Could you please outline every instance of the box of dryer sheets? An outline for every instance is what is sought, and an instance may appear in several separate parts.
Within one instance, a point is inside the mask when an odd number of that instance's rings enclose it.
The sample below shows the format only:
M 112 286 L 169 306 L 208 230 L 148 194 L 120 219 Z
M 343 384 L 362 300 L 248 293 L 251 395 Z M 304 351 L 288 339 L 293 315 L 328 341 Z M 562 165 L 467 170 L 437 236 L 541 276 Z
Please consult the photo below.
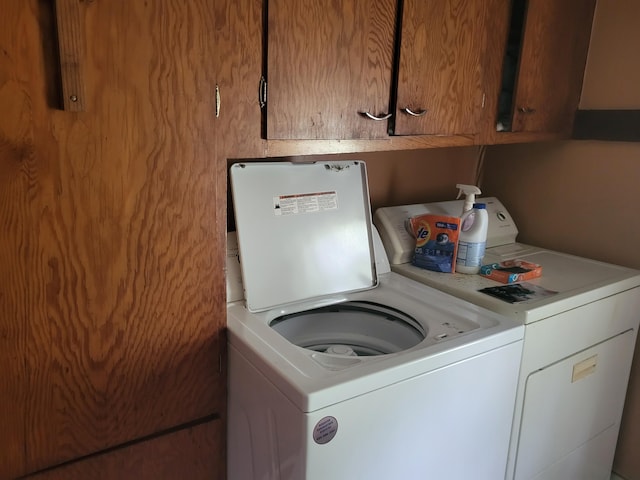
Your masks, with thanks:
M 521 260 L 508 260 L 500 262 L 482 266 L 480 270 L 481 275 L 494 280 L 504 283 L 513 283 L 528 280 L 542 276 L 542 266 Z
M 450 273 L 455 271 L 455 262 L 456 258 L 460 225 L 460 218 L 442 215 L 430 214 L 419 215 L 408 220 L 409 228 L 416 240 L 416 244 L 412 260 L 412 264 L 418 267 L 438 272 L 446 272 Z

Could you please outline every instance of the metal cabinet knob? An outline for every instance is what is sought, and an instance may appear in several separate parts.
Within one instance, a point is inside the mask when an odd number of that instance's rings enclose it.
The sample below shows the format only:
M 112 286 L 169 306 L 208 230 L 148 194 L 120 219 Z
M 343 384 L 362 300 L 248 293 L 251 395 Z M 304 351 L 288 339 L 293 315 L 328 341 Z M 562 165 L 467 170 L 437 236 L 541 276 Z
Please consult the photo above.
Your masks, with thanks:
M 520 113 L 527 114 L 531 114 L 536 112 L 536 110 L 532 108 L 528 107 L 519 107 L 518 110 Z

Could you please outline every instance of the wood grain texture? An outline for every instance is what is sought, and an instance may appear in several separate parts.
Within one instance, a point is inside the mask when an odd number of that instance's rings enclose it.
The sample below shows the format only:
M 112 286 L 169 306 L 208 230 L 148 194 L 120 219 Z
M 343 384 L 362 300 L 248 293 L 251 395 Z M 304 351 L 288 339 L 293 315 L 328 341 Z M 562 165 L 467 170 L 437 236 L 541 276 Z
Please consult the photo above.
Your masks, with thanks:
M 220 115 L 215 120 L 218 141 L 216 145 L 219 149 L 218 156 L 240 158 L 263 157 L 265 153 L 265 142 L 262 138 L 262 114 L 258 101 L 258 83 L 262 73 L 263 47 L 263 0 L 222 1 L 218 0 L 215 4 L 214 20 L 215 24 L 215 47 L 218 61 L 208 64 L 215 72 L 216 83 L 220 90 Z
M 212 122 L 215 51 L 213 10 L 209 1 L 132 2 L 124 0 L 91 3 L 87 9 L 87 68 L 85 72 L 91 111 L 71 114 L 50 109 L 46 96 L 52 78 L 46 74 L 43 45 L 50 41 L 52 31 L 42 31 L 44 1 L 9 2 L 2 14 L 0 65 L 0 221 L 4 233 L 0 238 L 0 332 L 2 372 L 0 383 L 0 478 L 8 478 L 56 464 L 225 409 L 225 377 L 218 369 L 225 342 L 222 330 L 225 323 L 224 262 L 225 187 L 224 164 L 216 161 L 215 130 Z
M 545 132 L 561 132 L 570 135 L 573 122 L 573 117 L 578 107 L 596 0 L 568 0 L 560 2 L 553 0 L 529 0 L 527 9 L 521 54 L 514 99 L 514 107 L 512 131 Z M 531 114 L 520 112 L 522 108 L 534 110 Z
M 553 141 L 566 140 L 568 135 L 564 132 L 530 132 L 524 131 L 522 132 L 495 132 L 492 140 L 490 144 L 493 145 L 503 144 L 526 143 L 544 142 Z
M 502 84 L 504 59 L 510 24 L 511 0 L 493 0 L 486 2 L 491 5 L 492 14 L 486 17 L 485 31 L 486 37 L 486 46 L 483 57 L 484 61 L 483 90 L 486 94 L 485 103 L 481 120 L 480 132 L 477 138 L 477 143 L 483 145 L 494 143 L 498 113 L 498 108 Z
M 38 163 L 35 155 L 36 141 L 33 125 L 34 107 L 31 95 L 31 78 L 43 72 L 35 66 L 25 63 L 21 58 L 34 55 L 38 50 L 38 39 L 17 33 L 37 29 L 37 20 L 27 8 L 5 8 L 0 18 L 0 228 L 2 232 L 0 236 L 0 479 L 13 478 L 24 469 L 26 461 L 24 420 L 26 412 L 25 406 L 29 393 L 28 380 L 29 374 L 24 353 L 29 341 L 28 323 L 33 313 L 35 301 L 34 294 L 29 288 L 36 260 L 32 254 L 37 244 L 36 232 L 32 231 L 38 224 Z
M 373 121 L 357 113 L 366 112 L 376 115 L 389 113 L 396 6 L 395 0 L 366 0 L 355 2 L 338 2 L 327 0 L 268 0 L 268 32 L 267 71 L 268 89 L 267 112 L 267 139 L 355 139 L 384 138 L 387 134 L 387 121 Z
M 266 149 L 265 156 L 272 157 L 323 154 L 333 154 L 367 152 L 375 152 L 423 149 L 441 147 L 468 146 L 476 144 L 474 135 L 466 136 L 462 135 L 452 136 L 416 135 L 414 136 L 391 136 L 384 140 L 268 140 Z
M 181 478 L 192 480 L 208 480 L 224 478 L 223 464 L 220 460 L 219 452 L 224 452 L 224 432 L 220 419 L 182 430 L 91 457 L 44 472 L 26 477 L 30 480 L 138 480 L 142 479 L 165 480 L 173 480 Z
M 84 11 L 81 12 L 82 0 L 55 0 L 56 25 L 62 87 L 62 99 L 65 110 L 78 112 L 85 110 L 85 90 L 83 70 L 85 37 L 84 32 Z
M 492 8 L 495 3 L 482 0 L 451 0 L 435 2 L 427 2 L 420 0 L 405 0 L 403 13 L 398 78 L 398 86 L 394 134 L 399 135 L 432 134 L 474 134 L 481 130 L 480 120 L 483 114 L 484 58 L 487 42 L 487 18 L 495 14 Z M 415 112 L 427 110 L 423 116 L 415 117 L 405 113 L 405 107 Z

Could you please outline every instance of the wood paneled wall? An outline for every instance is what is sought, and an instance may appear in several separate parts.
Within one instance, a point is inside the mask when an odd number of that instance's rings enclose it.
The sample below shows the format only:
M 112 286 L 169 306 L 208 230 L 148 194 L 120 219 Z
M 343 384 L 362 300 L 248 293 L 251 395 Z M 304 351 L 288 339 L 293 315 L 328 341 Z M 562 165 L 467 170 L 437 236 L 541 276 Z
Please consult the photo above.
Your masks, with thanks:
M 25 480 L 110 480 L 127 478 L 134 479 L 173 480 L 183 478 L 190 480 L 215 480 L 224 478 L 222 473 L 216 475 L 224 461 L 224 438 L 221 434 L 222 430 L 219 419 L 198 425 L 189 427 L 154 438 L 139 442 L 121 449 L 116 449 L 95 455 L 26 477 Z
M 52 2 L 29 0 L 18 2 L 3 1 L 0 19 L 0 229 L 0 463 L 0 478 L 10 478 L 54 465 L 200 418 L 224 412 L 225 382 L 220 357 L 224 347 L 225 302 L 223 266 L 226 183 L 224 162 L 217 161 L 214 115 L 217 56 L 215 10 L 209 1 L 163 2 L 116 0 L 106 2 L 80 1 L 81 20 L 85 27 L 84 45 L 85 113 L 72 113 L 59 110 L 56 46 Z

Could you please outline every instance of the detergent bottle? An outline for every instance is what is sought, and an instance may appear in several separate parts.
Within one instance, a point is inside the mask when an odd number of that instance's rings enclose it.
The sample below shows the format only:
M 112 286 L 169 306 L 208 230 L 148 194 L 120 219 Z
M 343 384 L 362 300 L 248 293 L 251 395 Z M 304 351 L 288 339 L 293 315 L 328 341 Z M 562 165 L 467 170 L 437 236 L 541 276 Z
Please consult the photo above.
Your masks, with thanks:
M 480 270 L 485 252 L 488 227 L 488 214 L 486 210 L 486 204 L 482 203 L 474 203 L 472 209 L 464 213 L 461 218 L 461 223 L 458 244 L 455 271 L 459 273 L 468 274 L 477 274 Z

